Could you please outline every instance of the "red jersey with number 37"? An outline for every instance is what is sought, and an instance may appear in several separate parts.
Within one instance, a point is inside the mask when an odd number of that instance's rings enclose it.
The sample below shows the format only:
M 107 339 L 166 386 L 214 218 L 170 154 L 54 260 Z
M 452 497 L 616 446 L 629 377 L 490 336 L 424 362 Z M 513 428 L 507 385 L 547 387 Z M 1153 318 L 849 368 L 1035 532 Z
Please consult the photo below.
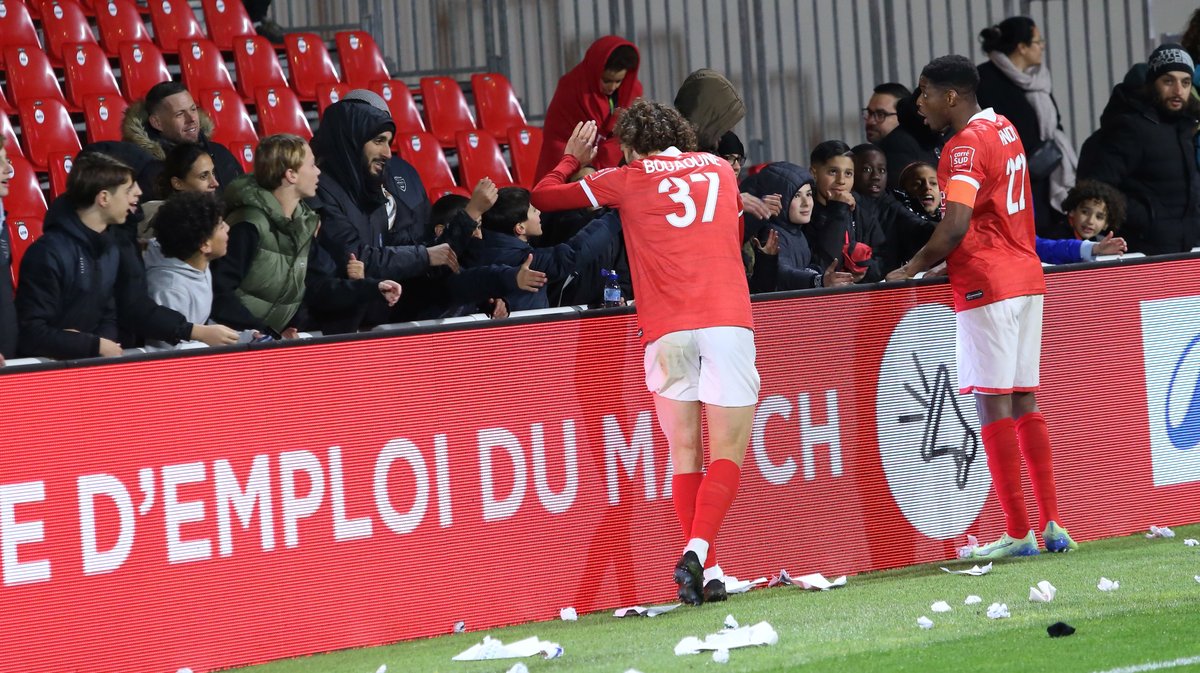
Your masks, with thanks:
M 947 258 L 947 272 L 954 294 L 956 311 L 966 310 L 1012 297 L 1045 294 L 1045 284 L 1041 263 L 1037 255 L 1033 203 L 1024 148 L 1015 128 L 1007 119 L 988 108 L 973 116 L 965 127 L 945 143 L 939 164 L 938 176 L 944 203 L 955 202 L 974 208 L 966 236 Z
M 753 327 L 748 288 L 740 249 L 742 240 L 742 205 L 736 176 L 726 161 L 712 154 L 672 149 L 625 166 L 599 171 L 578 182 L 565 183 L 566 177 L 580 168 L 577 160 L 568 154 L 532 191 L 532 204 L 539 209 L 548 211 L 609 205 L 618 209 L 629 256 L 639 324 L 645 344 L 671 332 L 717 326 Z

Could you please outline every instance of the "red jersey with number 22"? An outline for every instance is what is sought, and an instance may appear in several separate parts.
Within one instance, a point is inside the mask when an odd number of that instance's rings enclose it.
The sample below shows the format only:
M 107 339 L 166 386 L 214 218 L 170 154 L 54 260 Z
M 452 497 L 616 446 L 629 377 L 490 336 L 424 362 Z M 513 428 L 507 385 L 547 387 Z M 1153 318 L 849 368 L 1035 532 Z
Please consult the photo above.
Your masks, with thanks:
M 973 116 L 967 125 L 945 144 L 939 164 L 938 179 L 944 193 L 943 202 L 955 202 L 974 208 L 966 236 L 947 258 L 947 272 L 954 294 L 956 311 L 962 311 L 1009 298 L 1045 294 L 1044 274 L 1037 253 L 1032 197 L 1024 148 L 1015 128 L 1007 119 L 988 108 Z
M 624 167 L 599 171 L 578 182 L 564 184 L 564 178 L 578 168 L 578 162 L 569 155 L 533 189 L 532 205 L 546 211 L 587 206 L 610 206 L 618 208 L 629 256 L 639 325 L 643 344 L 672 332 L 718 326 L 753 327 L 748 287 L 741 255 L 741 200 L 736 177 L 728 163 L 713 154 L 672 149 L 637 161 Z

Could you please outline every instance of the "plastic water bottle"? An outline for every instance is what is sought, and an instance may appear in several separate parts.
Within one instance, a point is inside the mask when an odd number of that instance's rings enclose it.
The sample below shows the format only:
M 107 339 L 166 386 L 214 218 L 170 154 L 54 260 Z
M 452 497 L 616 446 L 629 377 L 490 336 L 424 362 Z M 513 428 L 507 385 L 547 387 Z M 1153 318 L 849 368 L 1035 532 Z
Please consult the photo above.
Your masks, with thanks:
M 623 297 L 616 270 L 602 269 L 601 273 L 604 279 L 603 302 L 603 307 L 614 307 L 623 305 Z

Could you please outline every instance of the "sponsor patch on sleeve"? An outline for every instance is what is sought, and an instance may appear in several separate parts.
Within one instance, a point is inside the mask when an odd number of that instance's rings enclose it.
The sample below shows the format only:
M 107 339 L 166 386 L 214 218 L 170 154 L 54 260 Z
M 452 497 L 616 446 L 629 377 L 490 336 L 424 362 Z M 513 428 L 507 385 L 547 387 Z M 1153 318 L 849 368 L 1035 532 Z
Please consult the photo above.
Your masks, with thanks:
M 950 150 L 950 157 L 951 161 L 950 170 L 953 172 L 971 172 L 973 169 L 973 164 L 975 152 L 975 148 L 968 146 L 956 146 Z

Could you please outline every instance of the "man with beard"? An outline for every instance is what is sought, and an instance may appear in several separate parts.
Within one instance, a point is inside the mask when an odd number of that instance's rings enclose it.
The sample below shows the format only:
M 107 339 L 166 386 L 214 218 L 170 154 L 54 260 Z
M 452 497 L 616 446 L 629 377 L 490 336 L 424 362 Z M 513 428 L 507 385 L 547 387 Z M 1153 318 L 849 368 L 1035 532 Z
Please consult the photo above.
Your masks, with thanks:
M 1123 230 L 1130 250 L 1150 255 L 1185 252 L 1200 244 L 1200 178 L 1198 174 L 1193 139 L 1200 110 L 1190 97 L 1194 64 L 1190 55 L 1179 44 L 1163 44 L 1151 53 L 1144 85 L 1127 80 L 1116 86 L 1101 118 L 1101 126 L 1084 144 L 1080 154 L 1078 180 L 1096 180 L 1117 187 L 1127 198 L 1126 224 Z

